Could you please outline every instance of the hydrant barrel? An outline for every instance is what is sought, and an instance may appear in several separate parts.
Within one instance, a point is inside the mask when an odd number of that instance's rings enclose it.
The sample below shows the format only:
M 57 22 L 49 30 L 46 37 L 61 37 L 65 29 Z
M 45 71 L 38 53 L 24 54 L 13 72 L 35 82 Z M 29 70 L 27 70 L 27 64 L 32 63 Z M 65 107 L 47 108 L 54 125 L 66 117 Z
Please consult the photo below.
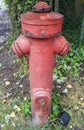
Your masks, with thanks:
M 29 62 L 30 76 L 30 85 L 31 91 L 32 105 L 32 109 L 33 123 L 36 125 L 41 125 L 45 123 L 46 121 L 47 123 L 49 112 L 50 114 L 51 106 L 51 100 L 52 84 L 53 71 L 54 65 L 54 61 L 53 48 L 53 44 L 50 43 L 54 41 L 50 38 L 51 39 L 33 39 L 31 38 L 30 40 L 32 44 L 31 45 L 30 58 Z

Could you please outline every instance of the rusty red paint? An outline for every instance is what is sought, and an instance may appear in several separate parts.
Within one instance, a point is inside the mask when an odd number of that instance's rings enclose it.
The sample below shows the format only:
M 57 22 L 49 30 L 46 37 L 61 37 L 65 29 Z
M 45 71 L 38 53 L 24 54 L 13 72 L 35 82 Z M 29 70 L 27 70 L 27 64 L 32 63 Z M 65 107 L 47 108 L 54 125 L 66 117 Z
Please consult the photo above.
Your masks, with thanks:
M 31 105 L 32 113 L 32 119 L 34 124 L 39 126 L 44 124 L 44 123 L 48 121 L 48 116 L 51 110 L 51 101 L 52 85 L 52 81 L 54 65 L 54 54 L 63 55 L 64 55 L 69 52 L 70 48 L 69 42 L 60 34 L 62 29 L 63 15 L 54 12 L 46 13 L 40 13 L 28 12 L 26 13 L 21 15 L 21 17 L 22 31 L 24 35 L 20 36 L 12 45 L 13 51 L 18 57 L 21 57 L 25 55 L 25 54 L 30 56 L 29 57 L 27 60 L 29 64 L 30 76 L 30 85 L 31 95 L 32 107 Z
M 58 13 L 53 12 L 47 13 L 37 13 L 29 12 L 21 15 L 21 21 L 23 34 L 26 30 L 28 32 L 29 36 L 38 38 L 47 38 L 55 36 L 62 31 L 63 15 Z M 43 31 L 44 30 L 46 31 Z
M 12 47 L 14 53 L 19 57 L 21 57 L 27 54 L 29 54 L 30 48 L 30 43 L 28 38 L 23 35 L 19 36 L 17 40 L 13 42 Z
M 51 8 L 47 3 L 40 0 L 40 1 L 35 4 L 32 8 L 32 11 L 41 13 L 41 12 L 45 13 L 43 12 L 50 12 L 51 10 Z
M 29 42 L 30 47 L 28 47 L 28 44 L 24 44 L 24 42 L 23 43 L 25 49 L 22 50 L 26 50 L 28 48 L 29 59 L 28 59 L 30 74 L 30 85 L 31 91 L 32 109 L 32 119 L 35 125 L 41 125 L 48 121 L 48 116 L 50 112 L 51 108 L 51 99 L 52 85 L 52 81 L 54 65 L 54 54 L 65 55 L 70 49 L 69 42 L 62 36 L 57 36 L 57 37 L 41 39 L 35 38 L 27 38 L 27 39 Z M 42 101 L 44 102 L 44 106 L 42 108 L 42 105 L 38 102 L 40 102 Z M 18 54 L 17 53 L 13 47 L 14 54 L 15 53 L 19 56 L 20 56 L 18 52 Z M 21 49 L 22 44 L 19 44 Z M 19 52 L 20 50 L 17 51 Z M 24 39 L 22 40 L 24 41 Z M 22 54 L 21 55 L 22 57 Z

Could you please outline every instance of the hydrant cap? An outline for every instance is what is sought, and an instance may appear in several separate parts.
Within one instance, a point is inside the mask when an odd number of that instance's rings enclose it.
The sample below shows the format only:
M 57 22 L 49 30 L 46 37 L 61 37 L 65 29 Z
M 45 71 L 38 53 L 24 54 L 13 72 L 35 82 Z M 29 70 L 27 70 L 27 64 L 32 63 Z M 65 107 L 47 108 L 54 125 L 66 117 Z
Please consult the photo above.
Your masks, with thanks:
M 45 2 L 43 2 L 40 0 L 38 1 L 40 2 L 37 2 L 32 8 L 33 13 L 34 12 L 43 13 L 50 12 L 51 11 L 51 7 Z

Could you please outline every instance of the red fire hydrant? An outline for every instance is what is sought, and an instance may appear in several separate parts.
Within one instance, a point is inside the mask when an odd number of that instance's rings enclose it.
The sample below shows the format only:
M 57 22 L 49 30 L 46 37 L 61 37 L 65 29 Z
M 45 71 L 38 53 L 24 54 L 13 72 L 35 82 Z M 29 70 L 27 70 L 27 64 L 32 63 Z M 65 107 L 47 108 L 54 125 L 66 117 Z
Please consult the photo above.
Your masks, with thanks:
M 25 55 L 29 55 L 28 61 L 29 61 L 30 82 L 31 97 L 32 107 L 31 105 L 32 113 L 32 119 L 34 124 L 39 126 L 43 124 L 48 121 L 48 115 L 50 114 L 51 108 L 51 101 L 52 85 L 52 81 L 54 65 L 54 54 L 64 55 L 68 52 L 70 48 L 69 43 L 61 34 L 63 19 L 63 15 L 55 12 L 51 12 L 51 9 L 49 5 L 45 2 L 43 2 L 40 0 L 40 1 L 35 4 L 37 5 L 34 5 L 31 12 L 28 12 L 21 15 L 21 22 L 23 35 L 22 35 L 12 44 L 13 52 L 19 57 L 21 57 Z

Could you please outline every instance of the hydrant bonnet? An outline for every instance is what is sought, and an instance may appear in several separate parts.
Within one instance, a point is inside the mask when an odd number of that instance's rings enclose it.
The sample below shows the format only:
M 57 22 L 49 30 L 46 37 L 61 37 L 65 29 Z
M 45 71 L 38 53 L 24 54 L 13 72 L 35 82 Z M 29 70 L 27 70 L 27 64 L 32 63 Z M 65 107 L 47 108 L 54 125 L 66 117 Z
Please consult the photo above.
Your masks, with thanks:
M 36 3 L 35 7 L 34 5 L 33 8 L 34 12 L 28 12 L 21 15 L 21 22 L 23 34 L 30 37 L 35 38 L 48 38 L 56 36 L 60 34 L 62 30 L 63 16 L 62 14 L 50 11 L 51 7 L 50 9 L 50 5 L 49 7 L 46 2 L 42 2 L 38 1 L 40 2 Z M 45 9 L 43 10 L 46 10 L 42 12 L 41 10 Z M 40 11 L 40 13 L 36 13 L 39 11 Z M 44 5 L 46 6 L 43 6 Z

